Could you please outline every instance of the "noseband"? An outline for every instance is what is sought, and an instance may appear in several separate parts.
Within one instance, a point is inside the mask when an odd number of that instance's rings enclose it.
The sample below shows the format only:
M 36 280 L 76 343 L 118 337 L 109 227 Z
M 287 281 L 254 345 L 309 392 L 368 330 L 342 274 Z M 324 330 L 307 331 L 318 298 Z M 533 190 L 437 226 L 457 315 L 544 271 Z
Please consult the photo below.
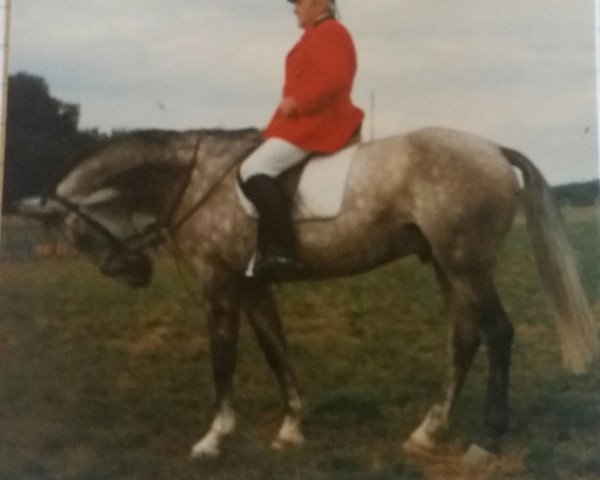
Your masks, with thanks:
M 115 272 L 121 273 L 132 272 L 141 273 L 144 279 L 133 286 L 146 286 L 150 280 L 152 268 L 150 260 L 143 252 L 150 246 L 157 247 L 165 241 L 157 222 L 151 225 L 142 231 L 126 238 L 121 238 L 109 230 L 106 226 L 83 210 L 80 206 L 58 195 L 54 194 L 48 197 L 59 203 L 70 212 L 75 214 L 110 245 L 109 253 L 99 266 L 101 273 L 114 277 Z

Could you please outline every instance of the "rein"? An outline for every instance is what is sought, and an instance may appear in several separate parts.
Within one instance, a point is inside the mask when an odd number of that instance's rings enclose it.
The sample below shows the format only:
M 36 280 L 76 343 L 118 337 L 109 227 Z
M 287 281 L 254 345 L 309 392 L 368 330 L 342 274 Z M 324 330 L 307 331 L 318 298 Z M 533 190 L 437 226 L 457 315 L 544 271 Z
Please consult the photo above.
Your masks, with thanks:
M 117 250 L 129 254 L 138 254 L 149 247 L 157 248 L 166 242 L 168 236 L 173 236 L 202 206 L 221 183 L 237 166 L 239 162 L 233 161 L 231 167 L 227 168 L 185 214 L 174 222 L 174 217 L 190 184 L 193 173 L 198 163 L 198 153 L 202 138 L 198 134 L 192 156 L 186 168 L 185 177 L 179 188 L 172 204 L 163 219 L 156 217 L 156 221 L 142 230 L 126 238 L 121 238 L 116 235 L 100 222 L 87 213 L 78 205 L 65 198 L 53 193 L 46 197 L 56 201 L 80 218 L 97 232 L 110 244 Z
M 47 197 L 57 202 L 82 219 L 118 250 L 127 252 L 129 253 L 134 251 L 128 244 L 128 239 L 123 240 L 114 234 L 100 222 L 82 210 L 80 206 L 56 194 L 52 194 Z

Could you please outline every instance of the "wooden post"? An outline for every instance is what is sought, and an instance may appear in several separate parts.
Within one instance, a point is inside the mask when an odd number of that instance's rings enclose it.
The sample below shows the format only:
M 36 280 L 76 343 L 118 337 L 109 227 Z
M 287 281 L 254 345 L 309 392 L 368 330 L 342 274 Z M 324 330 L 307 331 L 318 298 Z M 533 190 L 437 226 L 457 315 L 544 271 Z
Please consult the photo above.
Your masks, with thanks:
M 6 135 L 7 98 L 8 88 L 8 61 L 9 53 L 8 48 L 9 44 L 10 22 L 10 18 L 11 0 L 2 0 L 4 5 L 1 5 L 0 13 L 3 17 L 0 20 L 0 25 L 4 25 L 3 45 L 2 43 L 0 62 L 2 65 L 2 90 L 0 137 L 0 215 L 2 210 L 2 202 L 3 192 L 4 174 Z M 1 226 L 0 228 L 0 241 L 1 239 Z

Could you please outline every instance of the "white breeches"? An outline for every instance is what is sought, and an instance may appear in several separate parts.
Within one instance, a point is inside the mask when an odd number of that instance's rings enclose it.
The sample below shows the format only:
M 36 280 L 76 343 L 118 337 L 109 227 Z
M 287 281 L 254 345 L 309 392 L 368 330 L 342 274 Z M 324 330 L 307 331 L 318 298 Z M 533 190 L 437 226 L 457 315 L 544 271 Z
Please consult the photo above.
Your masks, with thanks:
M 263 174 L 275 178 L 288 169 L 299 163 L 308 156 L 310 152 L 306 151 L 287 141 L 279 138 L 269 138 L 242 162 L 240 169 L 240 178 L 244 182 L 254 175 Z

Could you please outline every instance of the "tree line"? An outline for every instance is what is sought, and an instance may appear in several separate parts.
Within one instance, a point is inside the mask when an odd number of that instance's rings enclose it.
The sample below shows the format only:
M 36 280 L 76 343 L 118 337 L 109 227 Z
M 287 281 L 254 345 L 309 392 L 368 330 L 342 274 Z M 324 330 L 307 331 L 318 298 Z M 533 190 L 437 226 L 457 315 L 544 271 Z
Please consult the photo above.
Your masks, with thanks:
M 99 140 L 107 137 L 96 130 L 80 130 L 78 126 L 80 113 L 79 105 L 62 101 L 51 95 L 47 83 L 42 77 L 23 72 L 8 76 L 7 111 L 3 205 L 8 207 L 12 201 L 28 196 L 42 194 L 53 186 L 73 165 L 75 159 Z
M 590 206 L 600 204 L 600 180 L 590 180 L 592 181 L 582 182 L 570 183 L 553 187 L 553 193 L 556 199 L 561 205 L 580 206 Z
M 12 201 L 29 196 L 42 194 L 52 189 L 61 178 L 73 167 L 77 160 L 83 158 L 85 151 L 91 149 L 101 140 L 105 140 L 109 135 L 99 133 L 98 129 L 86 130 L 79 130 L 80 105 L 65 102 L 52 96 L 46 82 L 42 77 L 23 72 L 10 75 L 8 82 L 7 121 L 3 206 L 8 207 Z M 600 185 L 598 179 L 588 182 L 567 184 L 552 188 L 559 203 L 577 206 L 593 205 L 599 203 Z

